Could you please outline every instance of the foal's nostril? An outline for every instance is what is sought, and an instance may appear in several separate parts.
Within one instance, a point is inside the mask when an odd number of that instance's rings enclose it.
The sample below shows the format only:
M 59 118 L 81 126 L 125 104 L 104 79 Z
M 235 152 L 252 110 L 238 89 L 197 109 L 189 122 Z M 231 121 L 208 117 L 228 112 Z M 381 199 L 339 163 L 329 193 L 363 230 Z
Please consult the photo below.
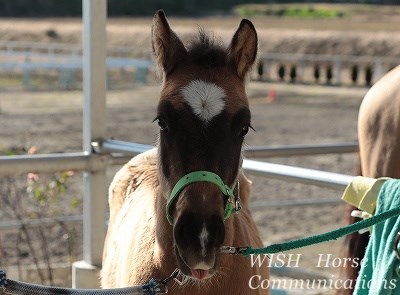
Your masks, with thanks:
M 224 220 L 218 217 L 216 217 L 212 219 L 210 223 L 210 228 L 213 229 L 213 236 L 215 236 L 214 247 L 217 249 L 219 249 L 221 245 L 222 245 L 225 238 L 225 226 L 223 221 Z
M 179 218 L 176 223 L 173 230 L 174 234 L 174 238 L 176 243 L 180 246 L 185 244 L 185 240 L 187 244 L 187 242 L 189 237 L 188 227 L 189 228 L 188 224 L 185 219 Z
M 181 250 L 186 250 L 203 257 L 209 256 L 212 253 L 222 245 L 225 235 L 225 231 L 223 219 L 219 216 L 215 215 L 207 216 L 199 216 L 196 214 L 185 212 L 178 217 L 174 226 L 174 230 L 173 230 L 175 242 Z

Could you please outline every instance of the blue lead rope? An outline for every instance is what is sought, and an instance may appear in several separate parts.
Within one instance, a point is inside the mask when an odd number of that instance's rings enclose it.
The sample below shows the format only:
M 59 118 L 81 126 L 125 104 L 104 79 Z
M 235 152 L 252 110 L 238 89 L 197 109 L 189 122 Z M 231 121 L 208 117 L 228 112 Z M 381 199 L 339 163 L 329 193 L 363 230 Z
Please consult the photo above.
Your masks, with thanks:
M 95 295 L 149 295 L 166 294 L 167 290 L 165 284 L 157 280 L 152 279 L 146 284 L 142 286 L 135 286 L 123 288 L 107 289 L 78 289 L 54 287 L 40 285 L 11 280 L 6 278 L 6 273 L 0 269 L 0 287 L 4 292 L 5 294 L 24 295 Z

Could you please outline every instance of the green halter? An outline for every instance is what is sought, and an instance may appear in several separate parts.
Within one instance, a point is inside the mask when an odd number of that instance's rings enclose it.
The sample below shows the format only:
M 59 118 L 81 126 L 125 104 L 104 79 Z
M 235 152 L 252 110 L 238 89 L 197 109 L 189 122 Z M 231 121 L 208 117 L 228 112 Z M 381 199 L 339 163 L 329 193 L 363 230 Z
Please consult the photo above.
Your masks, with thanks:
M 226 220 L 235 212 L 240 211 L 240 202 L 239 198 L 235 198 L 234 193 L 235 185 L 231 188 L 225 184 L 221 178 L 216 174 L 212 172 L 206 171 L 197 171 L 186 174 L 182 177 L 174 186 L 170 195 L 167 201 L 166 210 L 166 215 L 167 219 L 172 226 L 173 222 L 173 214 L 172 216 L 173 205 L 179 196 L 180 192 L 188 185 L 192 183 L 199 182 L 209 182 L 217 185 L 223 194 L 228 197 L 224 212 L 224 220 Z

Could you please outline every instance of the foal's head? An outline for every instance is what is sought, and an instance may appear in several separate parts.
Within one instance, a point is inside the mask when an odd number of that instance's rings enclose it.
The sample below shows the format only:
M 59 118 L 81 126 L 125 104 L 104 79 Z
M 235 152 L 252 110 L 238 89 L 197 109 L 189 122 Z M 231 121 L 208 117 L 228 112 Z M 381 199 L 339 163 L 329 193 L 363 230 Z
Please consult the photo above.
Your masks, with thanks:
M 241 164 L 241 151 L 244 138 L 250 127 L 250 112 L 244 86 L 244 78 L 255 60 L 257 49 L 257 34 L 251 22 L 243 19 L 227 49 L 215 44 L 211 38 L 201 31 L 198 39 L 186 47 L 170 27 L 163 12 L 159 10 L 154 17 L 152 33 L 152 45 L 156 62 L 163 74 L 163 85 L 158 110 L 157 120 L 160 127 L 159 152 L 160 150 L 159 173 L 163 189 L 167 192 L 176 191 L 175 197 L 169 203 L 167 210 L 173 229 L 176 256 L 179 267 L 187 275 L 199 279 L 209 278 L 218 268 L 217 253 L 224 240 L 225 234 L 225 225 L 230 222 L 225 220 L 229 214 L 232 200 L 226 192 L 226 186 L 233 189 L 237 182 L 239 168 Z

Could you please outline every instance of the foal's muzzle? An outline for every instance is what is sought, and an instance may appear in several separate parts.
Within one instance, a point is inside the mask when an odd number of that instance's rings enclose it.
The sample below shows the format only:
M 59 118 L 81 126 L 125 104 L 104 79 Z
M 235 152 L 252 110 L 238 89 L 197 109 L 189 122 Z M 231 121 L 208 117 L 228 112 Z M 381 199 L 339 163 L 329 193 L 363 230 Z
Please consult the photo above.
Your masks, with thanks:
M 225 236 L 225 225 L 222 216 L 214 211 L 213 213 L 206 213 L 195 214 L 198 213 L 189 210 L 185 210 L 177 215 L 173 231 L 175 243 L 175 252 L 179 267 L 182 272 L 197 279 L 204 279 L 210 277 L 215 271 L 217 263 L 219 249 L 223 243 Z

